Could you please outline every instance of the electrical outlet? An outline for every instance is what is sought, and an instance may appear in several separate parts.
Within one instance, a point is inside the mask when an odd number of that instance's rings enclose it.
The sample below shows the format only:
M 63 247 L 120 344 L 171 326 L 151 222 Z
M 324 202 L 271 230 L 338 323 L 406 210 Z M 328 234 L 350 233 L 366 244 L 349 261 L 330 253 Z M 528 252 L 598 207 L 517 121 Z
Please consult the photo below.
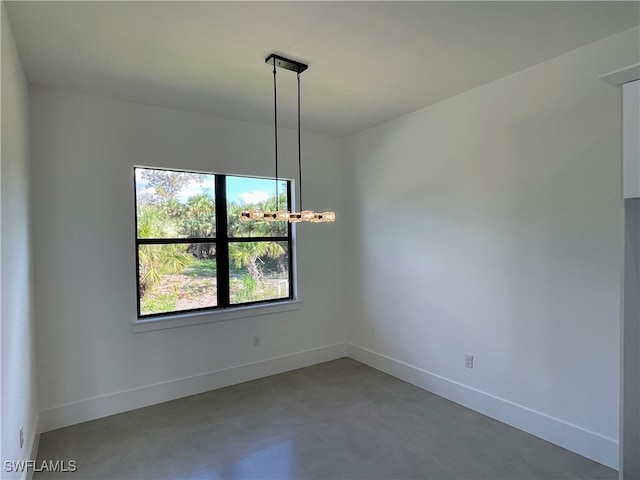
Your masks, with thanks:
M 24 436 L 23 427 L 21 427 L 19 431 L 19 439 L 20 449 L 22 449 L 24 444 Z
M 255 347 L 260 346 L 261 339 L 260 336 L 256 335 L 257 336 L 253 336 L 253 346 Z
M 473 356 L 471 355 L 465 355 L 465 367 L 468 368 L 473 369 Z

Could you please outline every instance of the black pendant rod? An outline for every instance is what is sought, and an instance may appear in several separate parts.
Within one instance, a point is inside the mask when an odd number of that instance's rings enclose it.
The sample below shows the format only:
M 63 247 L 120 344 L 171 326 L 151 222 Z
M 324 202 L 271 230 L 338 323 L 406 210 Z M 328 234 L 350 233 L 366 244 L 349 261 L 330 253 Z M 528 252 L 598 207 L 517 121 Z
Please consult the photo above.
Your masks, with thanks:
M 276 66 L 276 57 L 273 60 L 273 71 L 274 93 L 274 113 L 275 135 L 275 163 L 276 185 L 276 211 L 280 210 L 279 198 L 278 177 L 278 128 L 277 105 L 277 92 L 276 73 L 277 75 Z
M 301 142 L 300 105 L 301 101 L 300 100 L 301 96 L 300 94 L 301 90 L 300 83 L 300 71 L 297 74 L 297 112 L 298 134 L 298 149 L 299 183 L 300 212 L 304 211 L 303 210 L 302 181 L 301 162 Z
M 296 72 L 297 76 L 298 99 L 297 112 L 298 134 L 298 155 L 299 177 L 299 193 L 300 213 L 303 208 L 302 185 L 301 158 L 301 135 L 300 112 L 301 108 L 300 81 L 300 74 L 309 68 L 306 64 L 272 53 L 265 59 L 265 63 L 273 63 L 274 87 L 275 144 L 276 158 L 276 192 L 278 208 L 279 211 L 278 169 L 277 124 L 277 102 L 276 73 L 276 67 L 282 68 Z

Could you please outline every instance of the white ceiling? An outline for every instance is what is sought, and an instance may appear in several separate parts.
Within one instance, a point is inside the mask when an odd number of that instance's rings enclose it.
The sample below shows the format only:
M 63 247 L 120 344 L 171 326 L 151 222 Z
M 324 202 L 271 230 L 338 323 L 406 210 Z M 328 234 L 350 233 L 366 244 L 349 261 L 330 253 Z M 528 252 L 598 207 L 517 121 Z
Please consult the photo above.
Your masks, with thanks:
M 639 24 L 640 2 L 199 2 L 165 1 L 161 2 L 5 2 L 26 75 L 31 83 L 75 90 L 101 96 L 206 113 L 222 117 L 271 124 L 273 119 L 271 68 L 263 63 L 268 53 L 275 52 L 309 63 L 309 70 L 302 75 L 302 129 L 343 137 L 441 100 Z M 295 126 L 295 73 L 280 69 L 278 88 L 282 125 Z

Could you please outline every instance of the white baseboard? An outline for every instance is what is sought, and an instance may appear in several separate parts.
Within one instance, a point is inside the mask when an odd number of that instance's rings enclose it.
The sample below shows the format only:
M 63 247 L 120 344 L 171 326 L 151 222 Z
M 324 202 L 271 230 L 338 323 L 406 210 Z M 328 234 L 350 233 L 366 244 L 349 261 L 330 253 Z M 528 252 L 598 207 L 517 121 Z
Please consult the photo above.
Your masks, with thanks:
M 619 461 L 618 454 L 619 448 L 618 441 L 512 402 L 478 390 L 365 348 L 352 344 L 348 344 L 348 356 L 358 361 L 408 382 L 464 406 L 593 460 L 617 470 Z
M 91 398 L 42 410 L 39 416 L 39 433 L 107 416 L 276 374 L 347 356 L 469 408 L 591 459 L 615 469 L 618 469 L 618 442 L 575 425 L 467 386 L 354 344 L 342 343 L 264 360 L 188 377 Z M 37 454 L 38 439 L 36 434 L 32 440 L 31 451 L 33 460 Z
M 41 410 L 40 415 L 40 433 L 63 427 L 139 408 L 180 398 L 304 367 L 347 356 L 347 343 L 340 343 L 323 347 L 259 361 L 187 377 L 113 393 Z

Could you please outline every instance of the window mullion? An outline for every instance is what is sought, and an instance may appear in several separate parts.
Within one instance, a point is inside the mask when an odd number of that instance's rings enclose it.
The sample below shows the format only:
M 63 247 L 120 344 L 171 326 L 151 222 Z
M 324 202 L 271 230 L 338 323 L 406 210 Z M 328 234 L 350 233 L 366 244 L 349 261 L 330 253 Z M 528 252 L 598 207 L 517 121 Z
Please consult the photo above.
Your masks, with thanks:
M 226 180 L 226 175 L 215 175 L 216 221 L 216 250 L 217 272 L 217 299 L 218 307 L 224 308 L 229 306 L 230 302 L 229 287 L 229 257 L 227 223 Z

